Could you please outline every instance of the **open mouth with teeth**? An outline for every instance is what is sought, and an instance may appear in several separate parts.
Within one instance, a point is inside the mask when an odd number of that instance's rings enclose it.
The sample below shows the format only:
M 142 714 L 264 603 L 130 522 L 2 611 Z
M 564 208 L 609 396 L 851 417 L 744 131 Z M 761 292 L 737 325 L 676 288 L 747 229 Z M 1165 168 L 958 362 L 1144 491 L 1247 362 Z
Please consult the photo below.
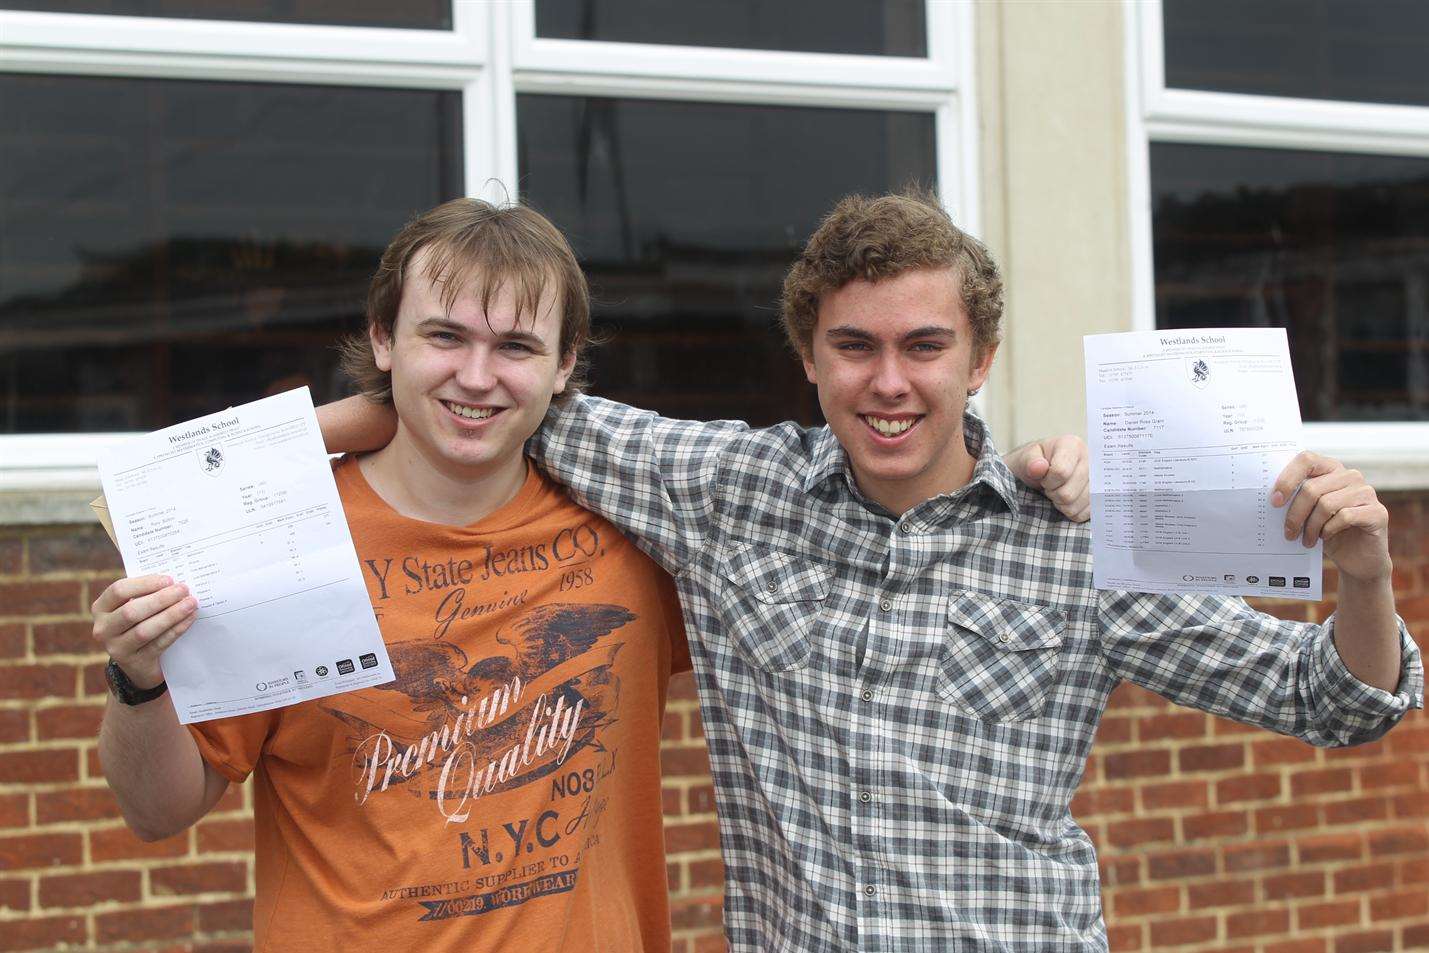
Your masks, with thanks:
M 443 400 L 442 405 L 455 415 L 468 420 L 485 420 L 499 412 L 499 408 L 483 407 L 478 407 L 456 403 L 451 401 Z
M 871 415 L 860 415 L 860 419 L 871 429 L 880 436 L 886 438 L 898 438 L 907 433 L 921 421 L 921 416 L 894 418 L 883 417 Z

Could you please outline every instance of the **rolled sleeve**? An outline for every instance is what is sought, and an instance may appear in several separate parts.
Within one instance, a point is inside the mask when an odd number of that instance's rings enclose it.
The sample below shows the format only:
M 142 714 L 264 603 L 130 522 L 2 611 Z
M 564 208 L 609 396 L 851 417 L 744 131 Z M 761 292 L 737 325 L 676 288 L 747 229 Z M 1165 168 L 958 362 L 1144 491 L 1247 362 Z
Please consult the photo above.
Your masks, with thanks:
M 1398 620 L 1401 657 L 1400 675 L 1395 691 L 1391 692 L 1366 684 L 1349 671 L 1340 656 L 1334 642 L 1335 619 L 1332 615 L 1322 626 L 1315 640 L 1310 657 L 1311 682 L 1315 689 L 1313 693 L 1323 707 L 1321 721 L 1337 720 L 1343 724 L 1349 744 L 1373 740 L 1384 734 L 1411 708 L 1423 708 L 1424 678 L 1421 652 L 1411 637 L 1403 620 Z

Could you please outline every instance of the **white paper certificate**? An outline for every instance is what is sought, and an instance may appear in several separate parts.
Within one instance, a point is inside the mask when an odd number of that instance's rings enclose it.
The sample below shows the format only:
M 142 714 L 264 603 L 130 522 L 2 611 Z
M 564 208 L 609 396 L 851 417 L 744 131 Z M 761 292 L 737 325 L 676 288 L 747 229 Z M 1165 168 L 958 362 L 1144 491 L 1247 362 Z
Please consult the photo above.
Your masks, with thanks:
M 99 462 L 100 474 L 127 575 L 165 574 L 188 585 L 200 608 L 195 623 L 160 659 L 181 724 L 265 710 L 391 681 L 394 677 L 367 592 L 306 387 L 151 433 L 119 446 Z
M 1279 473 L 1301 448 L 1301 422 L 1285 332 L 1277 327 L 1142 332 L 1088 336 L 1084 338 L 1089 442 L 1091 455 L 1094 585 L 1100 589 L 1269 596 L 1318 600 L 1322 594 L 1322 549 L 1283 538 L 1285 508 L 1272 509 L 1268 497 Z

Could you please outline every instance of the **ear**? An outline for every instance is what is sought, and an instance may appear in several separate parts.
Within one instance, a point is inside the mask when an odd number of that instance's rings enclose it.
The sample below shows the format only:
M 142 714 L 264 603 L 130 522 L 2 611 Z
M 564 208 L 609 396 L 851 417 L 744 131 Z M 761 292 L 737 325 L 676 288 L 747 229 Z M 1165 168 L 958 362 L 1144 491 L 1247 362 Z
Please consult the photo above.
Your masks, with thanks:
M 392 365 L 391 354 L 391 336 L 376 323 L 369 323 L 369 339 L 372 347 L 375 363 L 380 371 L 390 373 Z
M 980 389 L 987 380 L 999 343 L 993 343 L 984 349 L 981 355 L 975 357 L 970 371 L 968 383 L 969 390 L 974 391 Z
M 817 386 L 817 381 L 816 368 L 813 357 L 812 346 L 807 349 L 801 350 L 801 359 L 808 382 Z
M 558 366 L 554 386 L 553 395 L 559 395 L 564 394 L 568 380 L 574 370 L 577 360 L 576 350 L 572 347 L 567 354 L 563 355 Z

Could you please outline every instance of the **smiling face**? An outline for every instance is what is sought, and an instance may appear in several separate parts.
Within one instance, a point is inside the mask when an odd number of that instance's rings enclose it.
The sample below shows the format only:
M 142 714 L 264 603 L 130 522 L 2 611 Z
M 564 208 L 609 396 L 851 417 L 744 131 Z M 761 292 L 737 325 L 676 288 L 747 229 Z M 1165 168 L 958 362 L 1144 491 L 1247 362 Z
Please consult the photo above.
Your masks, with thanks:
M 426 273 L 427 254 L 425 249 L 412 258 L 393 332 L 389 337 L 374 327 L 371 338 L 376 367 L 391 374 L 392 399 L 398 416 L 398 432 L 391 445 L 401 460 L 419 461 L 454 479 L 470 481 L 524 474 L 523 445 L 541 423 L 554 395 L 562 392 L 574 366 L 576 354 L 560 355 L 560 309 L 553 293 L 543 294 L 536 315 L 520 313 L 517 297 L 507 282 L 492 295 L 485 311 L 474 280 L 447 310 L 442 300 L 442 286 Z
M 964 485 L 971 478 L 974 462 L 964 444 L 962 418 L 969 392 L 985 383 L 997 346 L 993 345 L 976 354 L 957 274 L 952 268 L 912 270 L 875 283 L 857 279 L 822 297 L 809 351 L 802 360 L 809 380 L 817 386 L 820 406 L 830 427 L 847 453 L 856 480 L 863 494 L 898 515 L 920 502 Z

